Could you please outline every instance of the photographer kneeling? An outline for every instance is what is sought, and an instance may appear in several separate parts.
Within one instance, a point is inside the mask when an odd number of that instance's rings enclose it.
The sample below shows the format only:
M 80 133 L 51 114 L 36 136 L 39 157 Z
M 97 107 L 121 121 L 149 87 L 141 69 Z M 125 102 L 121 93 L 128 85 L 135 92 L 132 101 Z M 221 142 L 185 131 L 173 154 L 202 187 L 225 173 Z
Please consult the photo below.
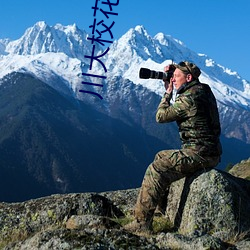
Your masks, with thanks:
M 181 150 L 164 150 L 157 153 L 154 160 L 149 166 L 146 171 L 138 197 L 134 212 L 135 220 L 124 227 L 125 229 L 133 232 L 138 231 L 142 231 L 147 232 L 152 230 L 152 222 L 156 206 L 161 203 L 171 183 L 204 168 L 214 168 L 220 161 L 220 156 L 222 152 L 221 146 L 219 138 L 221 129 L 220 128 L 219 116 L 215 98 L 208 84 L 200 83 L 199 78 L 201 71 L 195 64 L 188 62 L 182 62 L 177 65 L 172 64 L 164 68 L 165 72 L 170 71 L 174 65 L 175 69 L 173 75 L 170 79 L 164 79 L 165 87 L 166 91 L 158 107 L 155 120 L 159 123 L 166 123 L 176 121 L 179 128 L 179 133 L 182 144 Z M 175 101 L 171 106 L 170 102 L 172 95 L 174 86 L 177 92 Z

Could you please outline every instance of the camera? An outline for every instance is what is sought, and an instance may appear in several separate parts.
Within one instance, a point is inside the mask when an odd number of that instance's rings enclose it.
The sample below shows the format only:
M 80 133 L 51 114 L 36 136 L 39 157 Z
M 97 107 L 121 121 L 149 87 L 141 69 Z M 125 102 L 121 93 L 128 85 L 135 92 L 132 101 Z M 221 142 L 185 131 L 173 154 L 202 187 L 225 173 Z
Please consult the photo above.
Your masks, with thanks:
M 140 78 L 143 79 L 150 79 L 148 78 L 154 79 L 158 79 L 167 80 L 169 82 L 173 74 L 176 67 L 172 64 L 169 66 L 169 70 L 166 72 L 162 72 L 151 70 L 147 68 L 140 68 L 139 75 Z

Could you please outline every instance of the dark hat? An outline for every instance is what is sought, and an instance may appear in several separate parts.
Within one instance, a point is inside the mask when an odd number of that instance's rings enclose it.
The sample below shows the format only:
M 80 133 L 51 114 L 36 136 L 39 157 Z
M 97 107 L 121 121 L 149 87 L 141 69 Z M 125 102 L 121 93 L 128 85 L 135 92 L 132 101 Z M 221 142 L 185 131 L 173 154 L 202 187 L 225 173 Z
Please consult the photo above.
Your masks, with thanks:
M 201 72 L 199 68 L 193 63 L 187 62 L 188 61 L 185 61 L 181 62 L 179 64 L 175 65 L 176 67 L 177 68 L 184 72 L 185 73 L 191 74 L 195 79 L 198 79 L 199 75 L 200 77 Z

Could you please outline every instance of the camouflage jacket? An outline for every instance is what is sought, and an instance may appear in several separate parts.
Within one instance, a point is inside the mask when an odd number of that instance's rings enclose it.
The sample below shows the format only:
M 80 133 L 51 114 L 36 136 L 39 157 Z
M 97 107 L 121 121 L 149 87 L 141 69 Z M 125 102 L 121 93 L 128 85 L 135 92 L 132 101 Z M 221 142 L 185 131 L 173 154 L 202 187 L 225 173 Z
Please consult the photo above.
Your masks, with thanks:
M 171 96 L 166 93 L 159 104 L 156 115 L 156 121 L 160 123 L 176 121 L 179 128 L 179 132 L 182 143 L 182 148 L 191 148 L 198 151 L 200 155 L 209 156 L 219 156 L 222 152 L 219 138 L 221 130 L 216 100 L 210 88 L 207 84 L 200 83 L 197 79 L 193 81 L 185 84 L 178 90 L 175 102 L 171 106 L 170 104 Z

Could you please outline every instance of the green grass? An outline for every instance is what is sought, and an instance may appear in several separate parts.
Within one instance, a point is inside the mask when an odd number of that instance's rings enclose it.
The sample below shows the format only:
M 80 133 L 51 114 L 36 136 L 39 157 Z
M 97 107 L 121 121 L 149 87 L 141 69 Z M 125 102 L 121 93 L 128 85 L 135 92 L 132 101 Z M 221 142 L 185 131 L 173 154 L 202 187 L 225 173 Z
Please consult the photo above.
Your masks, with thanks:
M 153 229 L 154 233 L 157 233 L 155 234 L 162 232 L 172 232 L 173 230 L 173 225 L 166 217 L 162 216 L 155 216 L 153 222 Z
M 173 231 L 173 226 L 172 224 L 166 217 L 162 216 L 155 216 L 153 220 L 153 224 L 152 225 L 153 229 L 153 233 L 157 234 L 161 232 L 168 232 Z M 114 221 L 122 226 L 122 227 L 128 224 L 134 220 L 133 216 L 125 216 L 125 217 L 114 219 Z

